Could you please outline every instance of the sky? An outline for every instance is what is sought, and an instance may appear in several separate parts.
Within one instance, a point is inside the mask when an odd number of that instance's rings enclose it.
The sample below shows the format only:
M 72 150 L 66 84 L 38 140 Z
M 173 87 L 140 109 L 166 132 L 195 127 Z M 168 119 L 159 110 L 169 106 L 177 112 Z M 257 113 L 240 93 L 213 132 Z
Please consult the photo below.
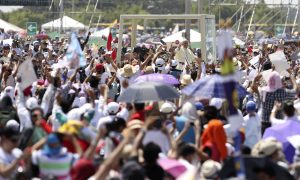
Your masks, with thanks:
M 10 12 L 17 9 L 22 8 L 22 6 L 0 6 L 0 10 L 3 12 Z
M 265 3 L 268 4 L 289 4 L 289 3 L 293 4 L 297 4 L 298 2 L 298 0 L 265 0 Z M 10 12 L 17 9 L 22 8 L 22 6 L 0 6 L 0 10 L 3 12 Z M 258 2 L 258 0 L 244 0 L 247 2 Z M 192 1 L 196 1 L 198 0 L 194 0 Z M 225 2 L 227 1 L 225 0 L 224 0 Z

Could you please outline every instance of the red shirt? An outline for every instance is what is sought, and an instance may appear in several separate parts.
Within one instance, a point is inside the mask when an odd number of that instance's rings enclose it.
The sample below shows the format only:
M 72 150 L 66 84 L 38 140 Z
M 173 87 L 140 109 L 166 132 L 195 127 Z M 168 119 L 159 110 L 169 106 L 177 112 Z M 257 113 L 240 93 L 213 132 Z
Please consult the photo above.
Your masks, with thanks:
M 72 144 L 72 140 L 63 140 L 63 146 L 67 148 L 68 152 L 75 153 L 76 153 L 76 147 L 75 149 L 73 142 Z M 77 140 L 83 152 L 86 151 L 89 146 L 89 143 L 84 140 L 77 138 Z

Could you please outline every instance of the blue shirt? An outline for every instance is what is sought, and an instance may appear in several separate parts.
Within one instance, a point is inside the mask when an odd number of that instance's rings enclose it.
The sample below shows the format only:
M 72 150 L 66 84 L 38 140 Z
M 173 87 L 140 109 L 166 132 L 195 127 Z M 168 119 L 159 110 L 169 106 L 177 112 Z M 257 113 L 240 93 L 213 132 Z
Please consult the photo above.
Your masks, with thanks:
M 190 127 L 186 134 L 183 138 L 182 140 L 185 142 L 189 143 L 193 143 L 194 145 L 195 141 L 195 134 L 193 128 L 194 127 Z M 176 127 L 179 132 L 181 132 L 184 128 L 185 124 L 185 121 L 189 120 L 185 117 L 185 116 L 177 116 L 175 117 L 176 123 Z

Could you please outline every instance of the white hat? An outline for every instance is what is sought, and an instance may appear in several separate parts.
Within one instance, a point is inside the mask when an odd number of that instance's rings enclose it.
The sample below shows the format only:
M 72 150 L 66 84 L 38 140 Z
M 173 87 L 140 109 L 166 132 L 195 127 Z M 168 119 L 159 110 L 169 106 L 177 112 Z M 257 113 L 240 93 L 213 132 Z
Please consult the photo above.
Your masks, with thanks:
M 215 161 L 212 160 L 208 160 L 204 162 L 202 166 L 201 171 L 204 177 L 207 178 L 214 178 L 218 173 L 221 169 L 221 164 Z
M 121 75 L 125 77 L 130 77 L 134 75 L 133 68 L 130 64 L 126 64 L 121 70 Z
M 176 67 L 178 64 L 177 60 L 172 60 L 171 62 L 171 66 L 174 67 Z
M 223 100 L 219 98 L 212 98 L 210 101 L 209 105 L 212 106 L 216 107 L 219 111 L 220 110 L 222 106 L 223 102 Z
M 114 102 L 110 102 L 107 106 L 107 112 L 110 114 L 117 114 L 117 112 L 118 112 L 120 107 L 118 103 Z
M 268 140 L 264 140 L 263 143 L 260 144 L 259 149 L 259 153 L 260 155 L 269 156 L 271 155 L 278 150 L 281 150 L 282 148 L 282 147 L 281 143 L 275 140 L 274 140 L 266 139 Z
M 70 120 L 78 120 L 79 121 L 81 119 L 80 108 L 75 108 L 71 110 L 70 110 L 67 115 L 67 119 Z
M 7 121 L 7 122 L 5 126 L 7 127 L 11 127 L 14 128 L 19 129 L 20 125 L 16 120 L 11 120 Z
M 168 102 L 166 102 L 161 105 L 160 112 L 165 113 L 171 113 L 175 111 L 175 105 L 173 103 L 166 101 Z
M 40 42 L 38 41 L 34 41 L 33 44 L 33 46 L 40 45 Z
M 164 68 L 165 61 L 161 58 L 158 58 L 155 63 L 155 64 L 158 68 L 159 70 L 163 70 Z
M 35 98 L 33 97 L 29 97 L 31 98 L 27 99 L 26 104 L 27 109 L 31 110 L 35 108 L 39 107 L 38 102 L 39 101 Z

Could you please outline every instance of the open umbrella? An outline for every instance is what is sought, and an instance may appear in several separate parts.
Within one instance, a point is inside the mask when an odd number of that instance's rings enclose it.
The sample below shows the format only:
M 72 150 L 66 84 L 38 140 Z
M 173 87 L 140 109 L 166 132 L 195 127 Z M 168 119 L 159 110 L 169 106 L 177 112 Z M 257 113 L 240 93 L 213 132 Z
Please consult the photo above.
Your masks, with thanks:
M 133 82 L 135 83 L 142 82 L 149 82 L 147 81 L 154 82 L 158 82 L 166 84 L 173 85 L 180 84 L 180 82 L 173 76 L 168 74 L 164 74 L 154 73 L 153 74 L 149 74 L 140 76 L 136 78 Z
M 38 34 L 34 37 L 37 39 L 46 40 L 44 39 L 49 39 L 49 36 L 46 34 Z
M 263 136 L 264 139 L 271 137 L 276 138 L 276 140 L 282 143 L 283 147 L 283 151 L 287 160 L 291 163 L 292 161 L 293 163 L 293 158 L 295 153 L 295 149 L 292 145 L 288 140 L 288 137 L 295 135 L 300 135 L 300 123 L 295 120 L 289 120 L 285 122 L 285 123 L 267 128 Z
M 187 170 L 185 166 L 181 163 L 175 159 L 163 158 L 158 160 L 158 164 L 163 168 L 163 170 L 171 175 L 175 178 L 179 177 L 181 175 Z
M 154 101 L 169 100 L 179 98 L 179 94 L 177 90 L 174 88 L 168 85 L 162 83 L 154 82 L 144 82 L 140 83 L 137 83 L 130 86 L 119 96 L 118 101 L 121 102 L 143 102 Z
M 225 94 L 224 83 L 224 82 L 229 81 L 230 81 L 235 77 L 231 76 L 227 76 L 213 75 L 212 76 L 208 76 L 193 83 L 189 85 L 182 90 L 183 93 L 189 96 L 204 98 L 210 98 L 214 97 L 219 98 L 226 98 Z M 241 99 L 247 95 L 247 92 L 245 88 L 241 86 L 237 81 L 235 84 L 238 95 Z

